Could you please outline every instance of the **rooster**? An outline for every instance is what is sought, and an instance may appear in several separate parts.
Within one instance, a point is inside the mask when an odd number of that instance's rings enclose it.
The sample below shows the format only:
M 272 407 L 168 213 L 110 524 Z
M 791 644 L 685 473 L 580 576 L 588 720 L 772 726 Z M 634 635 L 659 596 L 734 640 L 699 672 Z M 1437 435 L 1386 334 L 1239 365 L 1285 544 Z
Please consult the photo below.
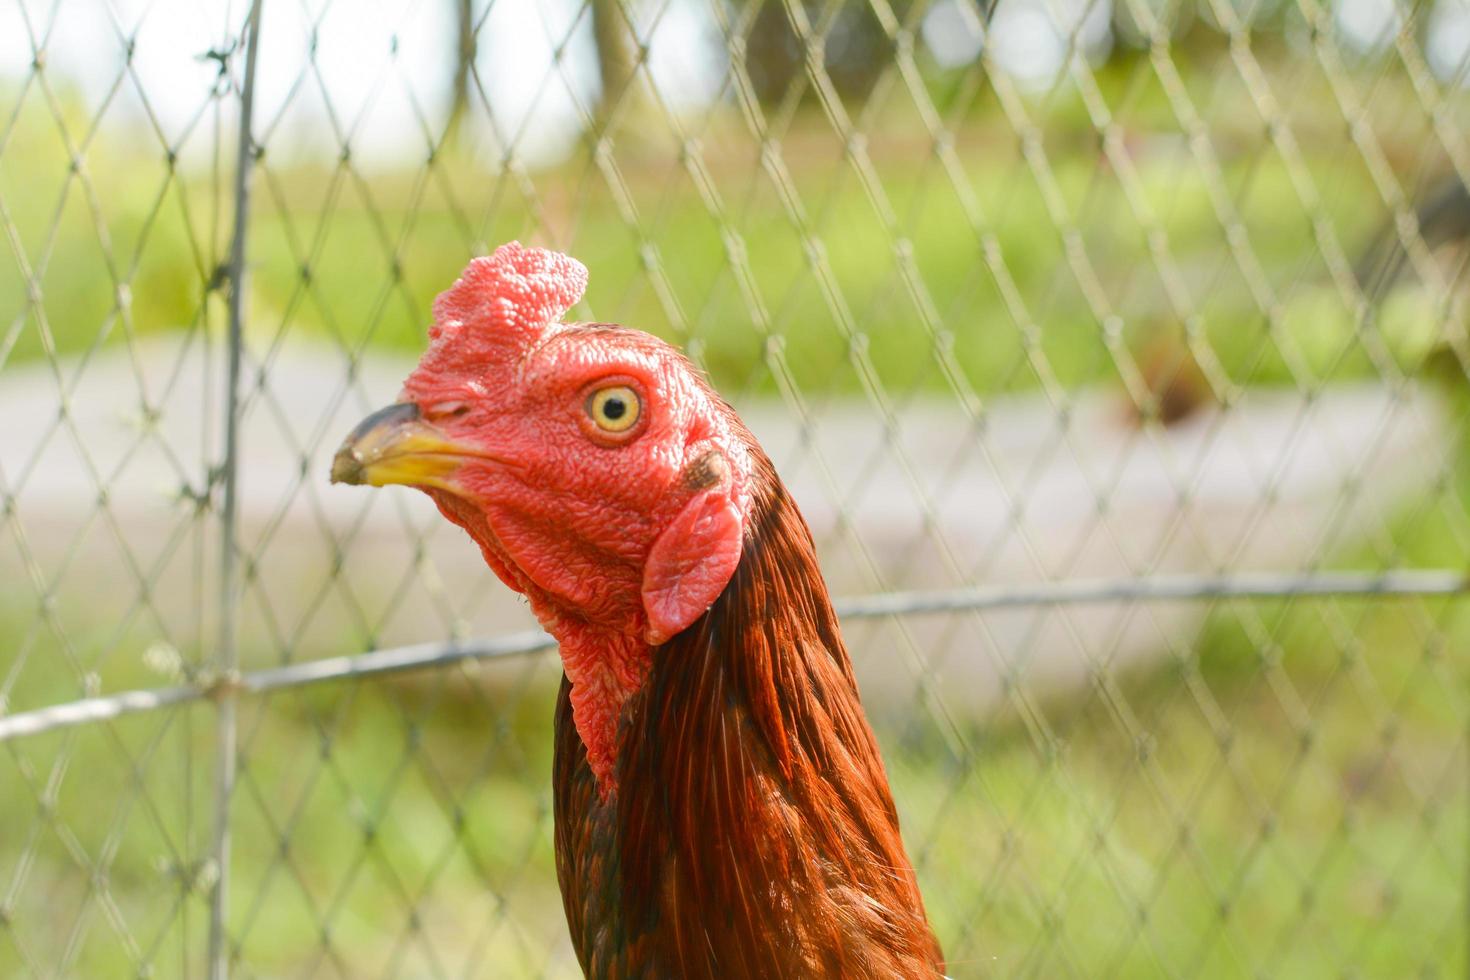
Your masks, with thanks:
M 590 978 L 912 978 L 940 976 L 944 964 L 900 837 L 896 810 L 806 524 L 763 451 L 737 416 L 678 351 L 646 333 L 611 324 L 559 322 L 585 290 L 587 270 L 568 256 L 509 243 L 472 263 L 434 305 L 429 347 L 394 404 L 366 418 L 347 438 L 331 465 L 333 482 L 418 487 L 473 538 L 497 577 L 527 598 L 539 622 L 558 641 L 564 672 L 555 712 L 554 806 L 557 871 L 573 945 Z

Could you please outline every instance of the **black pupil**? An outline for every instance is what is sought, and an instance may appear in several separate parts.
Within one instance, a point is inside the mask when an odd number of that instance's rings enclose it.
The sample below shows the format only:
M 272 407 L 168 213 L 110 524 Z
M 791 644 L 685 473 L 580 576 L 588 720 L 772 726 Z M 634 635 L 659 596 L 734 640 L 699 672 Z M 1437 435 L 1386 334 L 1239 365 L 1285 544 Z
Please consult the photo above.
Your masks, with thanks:
M 603 403 L 603 411 L 606 418 L 615 421 L 623 417 L 627 410 L 627 405 L 621 398 L 614 396 L 606 399 Z

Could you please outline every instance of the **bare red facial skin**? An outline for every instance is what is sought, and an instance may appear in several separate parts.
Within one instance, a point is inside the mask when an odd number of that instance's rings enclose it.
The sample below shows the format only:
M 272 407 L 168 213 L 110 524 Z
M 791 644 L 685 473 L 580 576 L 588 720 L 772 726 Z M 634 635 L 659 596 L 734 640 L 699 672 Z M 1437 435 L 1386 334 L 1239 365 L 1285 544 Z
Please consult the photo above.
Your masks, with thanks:
M 617 723 L 625 700 L 643 684 L 655 647 L 692 623 L 723 590 L 737 564 L 749 508 L 750 463 L 743 426 L 680 352 L 648 334 L 611 325 L 557 323 L 582 294 L 588 275 L 579 262 L 556 253 L 510 243 L 473 263 L 435 303 L 430 348 L 404 385 L 400 400 L 416 402 L 424 418 L 454 442 L 485 453 L 465 460 L 453 477 L 454 491 L 425 488 L 447 518 L 467 529 L 502 582 L 527 596 L 538 621 L 558 640 L 571 691 L 574 720 L 604 795 L 614 790 Z M 604 432 L 589 415 L 589 395 L 612 384 L 633 389 L 639 401 L 637 421 L 623 433 Z

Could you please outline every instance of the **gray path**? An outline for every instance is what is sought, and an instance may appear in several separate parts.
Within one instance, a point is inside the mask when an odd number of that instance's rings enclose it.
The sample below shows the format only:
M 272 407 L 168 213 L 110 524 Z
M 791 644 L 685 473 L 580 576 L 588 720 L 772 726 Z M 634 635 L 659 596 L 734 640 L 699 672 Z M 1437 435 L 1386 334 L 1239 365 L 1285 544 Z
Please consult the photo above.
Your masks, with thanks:
M 1166 572 L 1295 569 L 1383 529 L 1383 522 L 1438 472 L 1446 427 L 1430 394 L 1365 386 L 1330 389 L 1310 404 L 1293 391 L 1253 390 L 1229 413 L 1208 412 L 1166 432 L 1139 432 L 1110 393 L 1083 394 L 1065 415 L 1040 395 L 997 400 L 976 422 L 942 399 L 904 405 L 891 428 L 861 399 L 817 402 L 805 421 L 780 402 L 738 405 L 777 464 L 814 527 L 835 592 Z M 531 622 L 523 606 L 490 578 L 474 549 L 415 493 L 327 486 L 327 463 L 341 435 L 368 409 L 392 399 L 410 359 L 369 357 L 349 383 L 342 355 L 326 348 L 293 344 L 269 355 L 265 386 L 252 392 L 243 432 L 241 533 L 254 570 L 245 601 L 254 665 L 383 645 L 525 628 Z M 63 388 L 75 390 L 61 419 L 58 381 L 45 364 L 7 369 L 0 384 L 0 480 L 14 497 L 12 522 L 0 542 L 0 566 L 15 583 L 27 576 L 54 583 L 63 606 L 80 603 L 111 616 L 136 608 L 143 580 L 149 583 L 143 621 L 181 642 L 195 630 L 216 544 L 212 514 L 196 505 L 209 480 L 202 459 L 218 457 L 219 380 L 203 347 L 163 339 L 142 345 L 135 360 L 118 351 L 62 366 Z M 956 705 L 983 705 L 995 697 L 999 673 L 1016 664 L 1035 685 L 1075 683 L 1096 660 L 1133 661 L 1187 646 L 1203 606 L 1169 605 L 1002 612 L 850 627 L 868 698 L 879 706 L 906 704 L 926 677 Z

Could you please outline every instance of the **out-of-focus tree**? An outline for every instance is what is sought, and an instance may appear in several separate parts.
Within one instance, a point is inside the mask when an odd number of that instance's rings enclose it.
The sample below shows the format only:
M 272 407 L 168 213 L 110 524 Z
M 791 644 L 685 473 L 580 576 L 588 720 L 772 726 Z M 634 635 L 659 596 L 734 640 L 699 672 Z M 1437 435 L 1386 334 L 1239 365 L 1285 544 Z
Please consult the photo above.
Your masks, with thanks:
M 455 146 L 463 139 L 464 123 L 469 105 L 471 75 L 477 52 L 477 37 L 474 20 L 474 0 L 454 0 L 456 11 L 456 39 L 455 62 L 445 140 L 446 145 Z
M 638 115 L 642 91 L 637 78 L 638 46 L 625 7 L 630 0 L 591 0 L 592 25 L 598 61 L 600 92 L 596 115 L 599 124 L 604 124 L 616 106 L 622 114 Z
M 579 15 L 584 19 L 589 15 L 600 84 L 596 102 L 591 108 L 595 130 L 600 131 L 608 125 L 615 110 L 620 125 L 638 127 L 648 102 L 646 87 L 638 76 L 640 51 L 632 16 L 632 6 L 637 0 L 589 0 L 588 8 Z M 448 98 L 448 108 L 444 145 L 453 148 L 463 143 L 473 92 L 475 64 L 479 51 L 476 0 L 453 0 L 455 15 L 453 59 L 454 66 Z M 582 19 L 577 29 L 584 29 L 588 20 Z
M 746 44 L 745 64 L 757 97 L 766 104 L 781 101 L 806 70 L 808 44 L 820 44 L 822 62 L 837 94 L 845 100 L 859 101 L 867 96 L 884 70 L 893 63 L 893 43 L 868 2 L 860 0 L 840 4 L 835 11 L 828 12 L 829 4 L 815 0 L 800 0 L 791 4 L 803 13 L 806 26 L 799 33 L 785 0 L 763 0 L 752 22 Z M 898 0 L 889 6 L 901 21 L 911 4 L 908 0 Z M 737 21 L 748 4 L 743 0 L 731 0 L 732 13 Z M 813 93 L 809 85 L 804 94 L 809 98 Z

